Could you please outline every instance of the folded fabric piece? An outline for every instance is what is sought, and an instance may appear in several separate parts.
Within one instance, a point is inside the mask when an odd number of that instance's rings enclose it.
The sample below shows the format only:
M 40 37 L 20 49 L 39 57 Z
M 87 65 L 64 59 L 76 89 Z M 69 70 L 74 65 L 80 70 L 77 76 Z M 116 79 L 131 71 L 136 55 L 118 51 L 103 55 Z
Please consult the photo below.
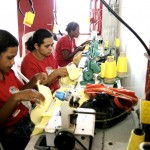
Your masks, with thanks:
M 75 80 L 78 79 L 78 78 L 80 74 L 81 69 L 76 67 L 76 65 L 74 64 L 70 64 L 72 65 L 68 65 L 66 66 L 69 76 L 69 77 L 71 80 Z
M 75 85 L 77 81 L 78 80 L 71 80 L 69 76 L 65 76 L 67 77 L 61 77 L 60 80 L 60 85 L 62 86 Z
M 42 85 L 38 82 L 37 84 L 38 90 L 40 93 L 44 95 L 45 99 L 44 101 L 39 104 L 37 104 L 35 108 L 32 110 L 30 115 L 31 119 L 31 120 L 35 125 L 39 123 L 42 119 L 42 114 L 46 112 L 48 109 L 53 99 L 52 94 L 49 88 L 49 87 Z

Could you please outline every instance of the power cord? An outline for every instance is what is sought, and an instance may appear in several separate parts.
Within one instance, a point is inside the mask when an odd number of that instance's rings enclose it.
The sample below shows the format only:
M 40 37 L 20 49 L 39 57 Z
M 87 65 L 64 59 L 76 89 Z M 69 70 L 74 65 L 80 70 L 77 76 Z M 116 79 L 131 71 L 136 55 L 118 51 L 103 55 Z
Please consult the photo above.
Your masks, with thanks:
M 18 0 L 17 7 L 18 5 L 18 9 L 22 16 L 24 17 L 25 15 L 22 11 L 20 7 L 20 4 L 21 0 Z M 35 13 L 32 0 L 28 0 L 29 3 L 31 8 L 32 12 Z
M 107 3 L 103 0 L 101 0 L 101 1 L 110 12 L 122 23 L 134 34 L 144 47 L 146 50 L 148 55 L 150 56 L 150 51 L 146 44 L 144 42 L 140 37 L 128 24 L 120 17 L 115 13 Z

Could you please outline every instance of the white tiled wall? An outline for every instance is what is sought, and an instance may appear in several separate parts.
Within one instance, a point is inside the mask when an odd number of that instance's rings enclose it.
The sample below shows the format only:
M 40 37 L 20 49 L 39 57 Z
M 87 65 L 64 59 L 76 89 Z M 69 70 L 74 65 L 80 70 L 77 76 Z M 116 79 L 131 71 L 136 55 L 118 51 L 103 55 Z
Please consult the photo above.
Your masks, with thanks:
M 121 48 L 122 50 L 126 50 L 129 64 L 129 77 L 125 79 L 124 80 L 123 85 L 129 88 L 130 89 L 134 90 L 139 98 L 140 99 L 145 97 L 145 81 L 147 65 L 147 59 L 143 56 L 146 51 L 145 49 L 138 39 L 122 24 L 120 26 L 120 34 L 122 45 L 121 43 Z M 140 37 L 145 43 L 149 48 L 150 32 L 150 21 L 149 19 L 150 15 L 150 11 L 149 7 L 150 5 L 150 1 L 148 0 L 120 0 L 120 15 L 124 21 L 126 21 L 127 24 L 133 28 L 133 29 Z

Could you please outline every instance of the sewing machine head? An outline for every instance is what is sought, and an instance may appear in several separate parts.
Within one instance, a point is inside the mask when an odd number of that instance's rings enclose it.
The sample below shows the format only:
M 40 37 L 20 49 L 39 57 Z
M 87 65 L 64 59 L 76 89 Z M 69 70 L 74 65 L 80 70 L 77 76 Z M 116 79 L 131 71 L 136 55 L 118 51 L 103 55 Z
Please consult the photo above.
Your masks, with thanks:
M 76 150 L 79 150 L 91 147 L 91 140 L 94 136 L 95 122 L 95 110 L 91 109 L 83 108 L 74 108 L 69 106 L 69 101 L 63 101 L 61 106 L 59 110 L 56 110 L 61 112 L 59 113 L 54 113 L 59 115 L 55 116 L 52 116 L 47 125 L 45 128 L 46 140 L 48 146 L 56 147 L 59 149 L 57 150 L 62 150 L 66 149 L 69 150 L 73 150 L 73 148 L 76 148 Z M 70 149 L 67 149 L 69 144 L 70 145 L 71 145 Z M 78 144 L 81 143 L 82 143 L 82 145 Z M 79 141 L 79 143 L 77 142 L 75 141 Z

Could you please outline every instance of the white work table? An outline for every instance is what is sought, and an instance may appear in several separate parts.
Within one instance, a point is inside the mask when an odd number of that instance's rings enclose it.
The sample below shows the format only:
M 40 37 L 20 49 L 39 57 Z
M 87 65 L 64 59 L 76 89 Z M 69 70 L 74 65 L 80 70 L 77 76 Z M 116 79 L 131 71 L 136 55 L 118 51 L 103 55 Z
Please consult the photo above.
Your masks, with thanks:
M 92 150 L 126 150 L 126 148 L 128 144 L 128 140 L 129 140 L 132 129 L 134 129 L 138 127 L 138 119 L 136 114 L 133 110 L 133 112 L 127 116 L 127 118 L 110 128 L 104 130 L 102 129 L 95 129 L 95 133 L 92 146 Z M 25 150 L 35 150 L 34 146 L 40 136 L 41 135 L 37 135 L 32 137 Z M 104 131 L 104 135 L 103 133 Z M 104 137 L 104 141 L 103 139 Z M 104 144 L 104 148 L 103 146 Z
M 138 118 L 136 113 L 134 112 L 136 111 L 132 111 L 124 120 L 118 123 L 110 128 L 105 129 L 95 129 L 95 133 L 92 144 L 92 149 L 90 150 L 126 150 L 130 136 L 132 130 L 139 127 L 138 124 Z M 29 142 L 25 150 L 36 150 L 34 147 L 38 139 L 42 134 L 34 136 L 33 136 Z M 117 80 L 117 86 L 120 87 L 120 80 Z M 43 134 L 45 134 L 44 132 Z
M 90 150 L 126 150 L 126 146 L 127 147 L 131 132 L 133 129 L 137 128 L 137 122 L 136 124 L 137 116 L 135 113 L 136 112 L 132 112 L 122 121 L 118 123 L 110 128 L 104 129 L 95 129 L 95 133 L 92 144 L 92 149 Z M 25 150 L 36 150 L 34 146 L 41 135 L 45 134 L 46 133 L 41 133 L 43 134 L 33 136 L 26 147 Z M 117 80 L 117 86 L 120 87 L 121 87 L 120 80 Z M 80 75 L 79 80 L 80 81 L 82 81 L 82 75 Z M 86 61 L 86 57 L 85 59 L 82 61 Z M 55 148 L 51 149 L 53 150 Z M 84 64 L 83 62 L 82 64 Z M 44 150 L 44 148 L 42 149 Z M 75 148 L 74 150 L 76 150 Z M 82 150 L 81 148 L 80 150 Z

